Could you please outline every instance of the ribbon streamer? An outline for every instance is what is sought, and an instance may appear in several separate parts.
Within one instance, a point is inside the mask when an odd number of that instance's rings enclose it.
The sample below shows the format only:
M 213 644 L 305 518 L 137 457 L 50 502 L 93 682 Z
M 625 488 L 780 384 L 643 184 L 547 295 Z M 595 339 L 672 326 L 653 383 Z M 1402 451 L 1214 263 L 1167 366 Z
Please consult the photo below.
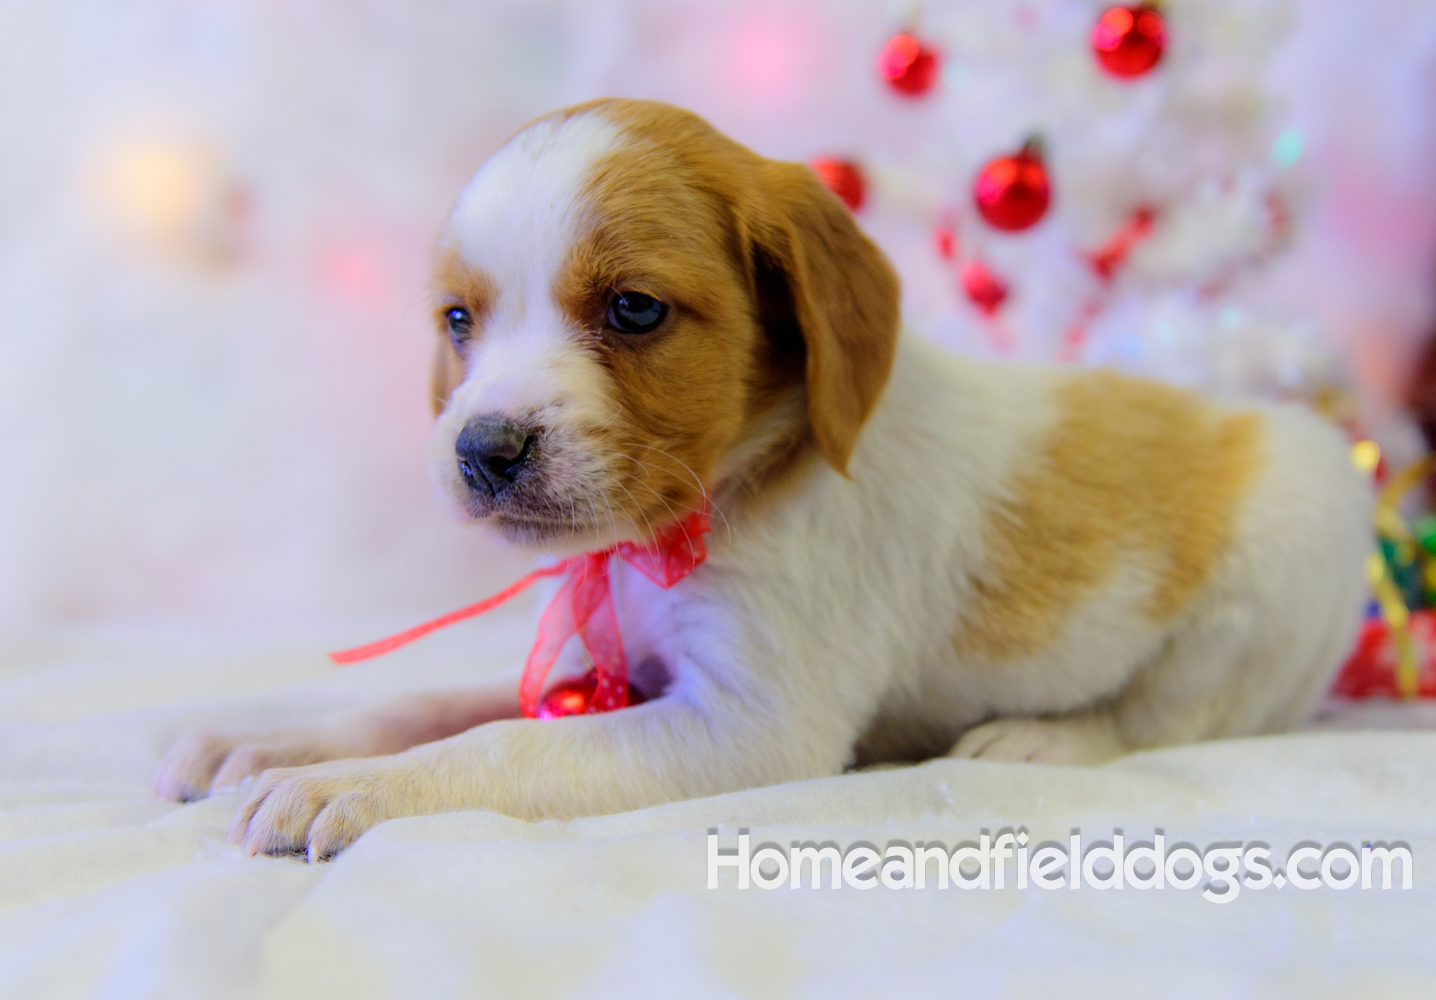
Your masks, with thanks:
M 334 663 L 344 665 L 380 656 L 449 625 L 486 612 L 510 600 L 542 578 L 565 575 L 564 583 L 541 615 L 536 640 L 528 655 L 518 691 L 524 717 L 535 719 L 545 679 L 562 648 L 576 634 L 593 664 L 598 684 L 586 712 L 601 712 L 624 708 L 628 703 L 627 663 L 612 597 L 610 562 L 615 554 L 664 590 L 670 588 L 695 570 L 708 557 L 704 537 L 711 527 L 707 506 L 662 532 L 646 547 L 628 541 L 606 549 L 574 556 L 555 565 L 535 570 L 496 594 L 473 604 L 371 644 L 329 654 Z
M 1390 574 L 1383 556 L 1378 552 L 1369 557 L 1367 566 L 1368 578 L 1382 615 L 1388 626 L 1396 656 L 1395 678 L 1397 691 L 1402 698 L 1415 698 L 1419 695 L 1420 671 L 1416 647 L 1409 627 L 1410 613 L 1400 589 Z M 1429 456 L 1404 468 L 1387 482 L 1378 495 L 1374 522 L 1379 533 L 1391 539 L 1399 547 L 1414 548 L 1415 543 L 1410 531 L 1399 512 L 1400 501 L 1411 489 L 1425 478 L 1432 468 L 1432 458 Z

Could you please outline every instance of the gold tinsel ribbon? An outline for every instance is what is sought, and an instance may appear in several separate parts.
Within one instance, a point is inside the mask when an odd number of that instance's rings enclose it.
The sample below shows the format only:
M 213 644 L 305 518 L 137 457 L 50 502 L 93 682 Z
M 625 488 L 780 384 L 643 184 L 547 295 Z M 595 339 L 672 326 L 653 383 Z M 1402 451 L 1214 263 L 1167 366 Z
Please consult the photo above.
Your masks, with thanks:
M 1400 589 L 1389 571 L 1386 560 L 1379 550 L 1368 557 L 1367 568 L 1368 580 L 1390 633 L 1397 660 L 1395 674 L 1396 688 L 1402 698 L 1414 698 L 1418 695 L 1420 666 L 1414 641 L 1409 628 L 1410 613 Z M 1378 534 L 1391 540 L 1397 548 L 1397 558 L 1403 562 L 1415 562 L 1418 546 L 1398 508 L 1405 495 L 1426 477 L 1433 467 L 1432 455 L 1407 466 L 1389 479 L 1378 495 L 1374 521 Z

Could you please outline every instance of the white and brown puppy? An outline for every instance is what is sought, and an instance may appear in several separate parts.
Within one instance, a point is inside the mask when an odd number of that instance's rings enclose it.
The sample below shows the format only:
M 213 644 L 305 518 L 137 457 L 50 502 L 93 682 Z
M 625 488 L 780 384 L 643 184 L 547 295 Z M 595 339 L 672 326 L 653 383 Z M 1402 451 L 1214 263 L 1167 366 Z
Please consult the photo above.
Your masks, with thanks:
M 159 765 L 158 793 L 185 800 L 263 770 L 235 817 L 231 837 L 251 850 L 329 856 L 389 817 L 482 808 L 530 819 L 606 813 L 842 771 L 854 762 L 950 755 L 1012 761 L 1097 762 L 1139 748 L 1286 729 L 1308 716 L 1348 649 L 1362 614 L 1371 497 L 1337 430 L 1294 406 L 1220 407 L 1164 385 L 1108 373 L 972 363 L 899 334 L 898 283 L 886 260 L 805 166 L 760 158 L 679 108 L 612 99 L 556 112 L 526 127 L 485 164 L 462 193 L 439 243 L 434 477 L 461 513 L 514 542 L 562 554 L 643 538 L 709 499 L 719 516 L 707 563 L 667 592 L 615 561 L 615 595 L 628 656 L 652 701 L 622 711 L 543 722 L 520 719 L 515 686 L 414 698 L 295 730 L 245 735 L 187 734 Z

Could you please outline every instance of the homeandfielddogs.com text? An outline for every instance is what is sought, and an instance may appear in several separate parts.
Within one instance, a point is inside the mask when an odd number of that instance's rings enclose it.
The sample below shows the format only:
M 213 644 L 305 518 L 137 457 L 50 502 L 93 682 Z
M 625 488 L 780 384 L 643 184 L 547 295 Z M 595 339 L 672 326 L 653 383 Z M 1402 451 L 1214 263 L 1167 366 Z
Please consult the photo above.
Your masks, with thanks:
M 1265 841 L 1217 841 L 1202 849 L 1185 842 L 1169 844 L 1161 830 L 1144 840 L 1130 841 L 1119 831 L 1084 848 L 1080 830 L 1074 830 L 1068 840 L 1032 844 L 1025 828 L 988 833 L 950 849 L 941 842 L 890 840 L 881 851 L 872 843 L 858 842 L 843 848 L 832 842 L 760 842 L 755 846 L 749 830 L 739 830 L 735 845 L 721 846 L 717 829 L 710 829 L 707 839 L 707 888 L 807 888 L 983 890 L 998 889 L 1188 890 L 1200 887 L 1202 898 L 1215 903 L 1231 903 L 1243 890 L 1296 889 L 1411 889 L 1413 861 L 1409 846 L 1403 842 L 1321 845 L 1313 841 L 1298 842 L 1281 857 Z

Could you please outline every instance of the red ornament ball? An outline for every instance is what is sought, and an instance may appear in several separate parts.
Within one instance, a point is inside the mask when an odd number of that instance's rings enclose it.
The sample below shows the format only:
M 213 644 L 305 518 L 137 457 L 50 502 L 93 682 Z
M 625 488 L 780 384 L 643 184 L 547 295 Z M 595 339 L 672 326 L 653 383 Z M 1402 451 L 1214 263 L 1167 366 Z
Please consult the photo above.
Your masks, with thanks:
M 955 228 L 950 225 L 939 225 L 934 231 L 933 237 L 935 249 L 940 257 L 945 260 L 954 260 L 957 255 L 958 246 Z
M 1132 78 L 1144 75 L 1161 60 L 1165 46 L 1165 26 L 1163 16 L 1150 4 L 1130 7 L 1112 7 L 1102 14 L 1093 30 L 1091 41 L 1097 59 L 1108 73 L 1119 78 Z
M 962 286 L 967 296 L 980 311 L 989 316 L 994 315 L 1009 296 L 1008 286 L 991 272 L 981 261 L 973 261 L 964 271 L 962 277 Z
M 559 682 L 549 689 L 541 698 L 536 709 L 536 718 L 545 720 L 590 713 L 590 706 L 597 688 L 597 670 L 590 670 L 583 676 Z M 629 684 L 627 705 L 633 706 L 646 700 L 641 692 Z
M 939 59 L 935 50 L 919 41 L 913 34 L 904 32 L 891 37 L 882 47 L 878 62 L 879 70 L 883 78 L 894 91 L 904 96 L 915 97 L 924 95 L 931 91 L 937 82 L 939 66 Z
M 866 193 L 866 180 L 859 166 L 851 161 L 834 157 L 817 157 L 812 160 L 810 165 L 824 185 L 846 204 L 850 210 L 857 211 L 864 204 Z
M 1034 225 L 1046 214 L 1050 201 L 1050 188 L 1047 170 L 1043 161 L 1039 144 L 1034 140 L 1028 142 L 1016 155 L 999 157 L 991 161 L 980 171 L 974 184 L 973 195 L 978 211 L 989 224 L 998 229 L 1011 232 L 1021 231 Z

